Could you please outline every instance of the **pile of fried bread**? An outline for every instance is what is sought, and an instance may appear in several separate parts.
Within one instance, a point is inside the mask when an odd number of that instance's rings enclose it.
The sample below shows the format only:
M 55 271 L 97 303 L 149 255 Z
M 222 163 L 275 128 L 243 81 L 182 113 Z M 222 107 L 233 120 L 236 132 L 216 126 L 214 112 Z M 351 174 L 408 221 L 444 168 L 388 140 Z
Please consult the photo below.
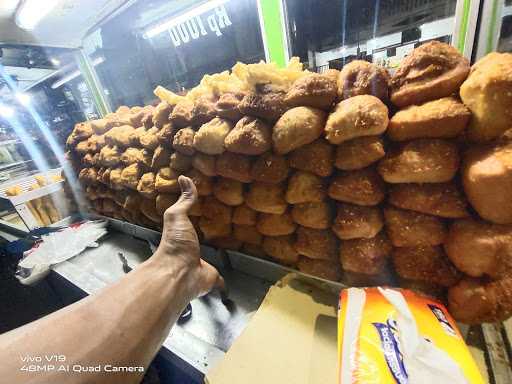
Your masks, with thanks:
M 340 71 L 331 69 L 321 74 L 305 71 L 296 58 L 284 69 L 268 63 L 236 64 L 231 71 L 205 76 L 199 85 L 182 97 L 159 86 L 154 93 L 162 100 L 157 106 L 123 107 L 101 119 L 77 124 L 67 142 L 70 158 L 93 209 L 100 214 L 161 230 L 163 213 L 179 198 L 178 175 L 190 176 L 198 189 L 199 201 L 188 214 L 203 243 L 271 259 L 309 274 L 354 285 L 385 284 L 394 275 L 401 286 L 415 288 L 446 297 L 452 314 L 461 322 L 476 323 L 507 319 L 512 313 L 512 136 L 512 84 L 512 53 L 491 53 L 472 66 L 454 47 L 433 40 L 414 49 L 392 76 L 383 68 L 364 61 L 352 61 Z

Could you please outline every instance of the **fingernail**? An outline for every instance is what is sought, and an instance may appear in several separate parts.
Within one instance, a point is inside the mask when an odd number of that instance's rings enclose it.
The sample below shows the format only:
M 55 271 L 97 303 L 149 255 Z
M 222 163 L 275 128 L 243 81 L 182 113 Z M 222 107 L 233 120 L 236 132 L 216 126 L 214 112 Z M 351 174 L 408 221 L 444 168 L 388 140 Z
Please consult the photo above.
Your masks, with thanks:
M 189 190 L 189 188 L 188 179 L 182 175 L 181 174 L 178 178 L 178 182 L 180 186 L 181 192 L 184 192 Z

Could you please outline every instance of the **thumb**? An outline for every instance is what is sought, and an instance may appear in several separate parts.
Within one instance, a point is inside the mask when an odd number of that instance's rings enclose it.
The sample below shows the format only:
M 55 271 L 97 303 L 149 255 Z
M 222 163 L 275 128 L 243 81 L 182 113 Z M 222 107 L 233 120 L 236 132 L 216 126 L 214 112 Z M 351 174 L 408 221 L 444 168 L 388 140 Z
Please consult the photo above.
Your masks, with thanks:
M 187 213 L 197 200 L 197 190 L 194 184 L 191 179 L 182 175 L 178 177 L 178 182 L 180 186 L 181 193 L 179 200 L 169 208 L 177 213 Z

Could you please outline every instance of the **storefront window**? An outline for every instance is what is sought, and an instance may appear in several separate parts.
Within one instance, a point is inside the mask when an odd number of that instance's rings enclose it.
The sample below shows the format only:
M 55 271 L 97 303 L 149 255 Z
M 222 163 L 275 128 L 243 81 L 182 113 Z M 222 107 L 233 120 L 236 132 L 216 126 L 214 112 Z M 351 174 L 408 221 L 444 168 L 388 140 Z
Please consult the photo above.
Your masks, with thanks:
M 501 24 L 500 33 L 499 37 L 497 50 L 501 52 L 512 52 L 512 0 L 506 0 L 504 3 L 503 10 L 501 16 Z
M 286 9 L 288 36 L 292 55 L 297 56 L 312 69 L 321 72 L 329 68 L 339 69 L 345 64 L 355 59 L 363 59 L 390 67 L 396 67 L 403 57 L 422 42 L 434 39 L 450 43 L 453 35 L 456 0 L 284 0 Z
M 95 68 L 113 110 L 122 105 L 144 105 L 152 103 L 155 99 L 152 91 L 159 84 L 178 93 L 196 86 L 205 74 L 219 72 L 229 69 L 238 61 L 253 63 L 265 58 L 258 15 L 256 0 L 192 1 L 176 1 L 160 0 L 144 1 L 140 0 L 107 22 L 99 29 L 85 39 L 85 48 L 90 57 L 102 57 L 106 61 Z

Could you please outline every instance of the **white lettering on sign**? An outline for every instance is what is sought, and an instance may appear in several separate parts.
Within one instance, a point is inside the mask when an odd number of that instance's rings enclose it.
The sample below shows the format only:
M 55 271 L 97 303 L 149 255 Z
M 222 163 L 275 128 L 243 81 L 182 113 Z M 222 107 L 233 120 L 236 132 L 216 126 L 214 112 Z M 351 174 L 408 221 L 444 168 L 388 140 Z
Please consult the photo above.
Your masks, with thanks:
M 223 5 L 213 9 L 213 12 L 207 15 L 199 15 L 193 17 L 170 28 L 169 32 L 172 42 L 175 47 L 188 43 L 192 40 L 196 40 L 202 36 L 205 36 L 212 32 L 219 37 L 223 35 L 222 30 L 232 25 L 232 23 L 225 7 Z M 206 27 L 202 20 L 202 16 L 206 16 Z

